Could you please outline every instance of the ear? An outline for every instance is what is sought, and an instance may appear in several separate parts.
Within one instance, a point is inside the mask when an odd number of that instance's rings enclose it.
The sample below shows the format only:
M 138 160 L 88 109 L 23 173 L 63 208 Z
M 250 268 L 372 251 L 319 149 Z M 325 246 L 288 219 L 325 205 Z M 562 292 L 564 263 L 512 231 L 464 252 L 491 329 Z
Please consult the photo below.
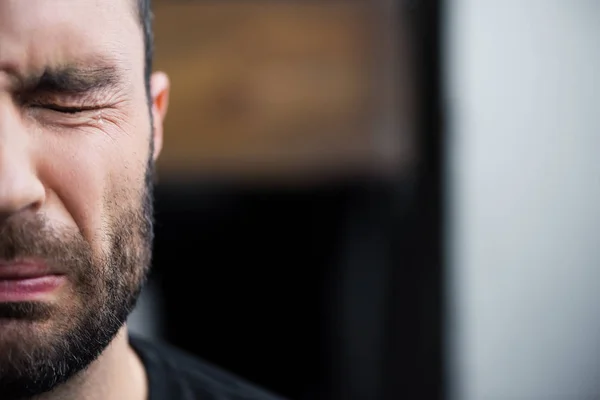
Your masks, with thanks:
M 154 139 L 154 151 L 153 158 L 155 162 L 162 150 L 163 142 L 163 127 L 168 107 L 170 84 L 168 76 L 162 72 L 154 72 L 151 77 L 150 83 L 151 99 L 151 111 L 153 116 L 154 124 L 153 141 Z

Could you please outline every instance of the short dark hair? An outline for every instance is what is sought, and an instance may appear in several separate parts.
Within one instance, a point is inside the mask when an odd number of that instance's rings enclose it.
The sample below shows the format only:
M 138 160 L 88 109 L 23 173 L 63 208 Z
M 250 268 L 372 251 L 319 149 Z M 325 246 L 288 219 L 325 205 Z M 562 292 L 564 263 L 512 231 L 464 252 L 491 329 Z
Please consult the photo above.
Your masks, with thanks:
M 153 17 L 151 9 L 151 0 L 135 0 L 137 4 L 136 5 L 139 21 L 143 34 L 145 59 L 144 72 L 144 76 L 147 94 L 150 99 L 150 80 L 153 64 L 153 59 L 154 45 L 152 23 Z

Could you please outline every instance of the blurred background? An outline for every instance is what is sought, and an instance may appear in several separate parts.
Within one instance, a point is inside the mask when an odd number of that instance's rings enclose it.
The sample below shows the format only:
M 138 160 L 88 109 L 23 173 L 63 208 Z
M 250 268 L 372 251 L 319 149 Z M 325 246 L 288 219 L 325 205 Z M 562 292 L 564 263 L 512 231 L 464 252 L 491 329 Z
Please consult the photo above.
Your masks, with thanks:
M 600 173 L 596 153 L 600 146 L 600 2 L 592 0 L 507 0 L 500 2 L 465 0 L 230 0 L 154 0 L 156 47 L 155 68 L 171 76 L 172 92 L 156 191 L 156 241 L 151 279 L 129 322 L 132 332 L 171 343 L 291 400 L 426 399 L 473 400 L 600 399 L 600 314 L 597 309 L 600 280 L 597 228 L 600 224 Z

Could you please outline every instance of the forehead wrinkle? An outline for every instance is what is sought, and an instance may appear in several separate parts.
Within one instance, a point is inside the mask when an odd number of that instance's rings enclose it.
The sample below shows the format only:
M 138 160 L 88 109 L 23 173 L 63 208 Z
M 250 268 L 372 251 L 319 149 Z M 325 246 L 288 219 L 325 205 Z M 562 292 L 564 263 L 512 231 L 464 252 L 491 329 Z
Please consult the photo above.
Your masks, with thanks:
M 134 12 L 136 1 L 128 0 L 113 2 L 104 0 L 76 1 L 71 2 L 51 0 L 31 0 L 15 2 L 0 0 L 0 69 L 7 64 L 18 66 L 19 71 L 33 72 L 34 67 L 41 69 L 49 65 L 72 62 L 84 58 L 96 57 L 100 59 L 120 58 L 124 65 L 131 64 L 131 55 L 143 50 L 137 48 L 139 25 L 139 19 Z M 27 5 L 30 1 L 35 6 Z

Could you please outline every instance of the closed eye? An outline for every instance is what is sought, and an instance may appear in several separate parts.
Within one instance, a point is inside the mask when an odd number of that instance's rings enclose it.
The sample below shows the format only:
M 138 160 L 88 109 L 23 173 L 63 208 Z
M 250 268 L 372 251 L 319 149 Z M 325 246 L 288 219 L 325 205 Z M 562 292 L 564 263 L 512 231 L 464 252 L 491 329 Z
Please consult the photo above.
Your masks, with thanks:
M 37 108 L 41 108 L 62 113 L 69 114 L 75 114 L 87 111 L 95 110 L 97 108 L 89 107 L 70 107 L 62 106 L 54 104 L 36 104 L 32 106 Z

